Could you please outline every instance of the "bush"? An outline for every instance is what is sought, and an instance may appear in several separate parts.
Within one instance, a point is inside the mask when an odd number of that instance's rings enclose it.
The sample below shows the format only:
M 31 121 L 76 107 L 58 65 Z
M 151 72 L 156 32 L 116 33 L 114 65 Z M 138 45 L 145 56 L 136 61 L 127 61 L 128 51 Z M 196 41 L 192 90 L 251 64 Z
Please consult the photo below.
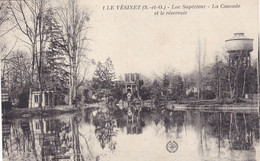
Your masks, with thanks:
M 28 108 L 29 98 L 29 90 L 25 88 L 25 90 L 24 88 L 22 92 L 19 96 L 19 99 L 18 108 Z
M 195 97 L 195 96 L 194 92 L 190 92 L 187 96 L 188 97 Z
M 205 99 L 215 99 L 216 97 L 215 93 L 213 91 L 209 90 L 204 90 L 206 91 L 202 91 L 202 97 Z

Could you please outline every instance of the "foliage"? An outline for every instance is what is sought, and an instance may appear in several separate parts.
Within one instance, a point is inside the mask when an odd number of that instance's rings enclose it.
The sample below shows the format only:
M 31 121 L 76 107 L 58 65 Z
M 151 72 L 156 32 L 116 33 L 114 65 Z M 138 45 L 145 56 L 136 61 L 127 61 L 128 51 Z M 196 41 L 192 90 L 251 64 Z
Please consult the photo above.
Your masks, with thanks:
M 184 92 L 183 87 L 184 89 L 184 84 L 182 80 L 182 78 L 179 74 L 175 74 L 173 71 L 163 73 L 163 75 L 161 79 L 155 79 L 153 83 L 150 87 L 146 87 L 145 86 L 144 91 L 141 92 L 144 97 L 145 95 L 145 98 L 152 98 L 155 104 L 158 105 L 164 102 L 169 101 L 174 101 L 179 102 L 184 96 Z
M 204 99 L 212 99 L 216 98 L 216 97 L 215 93 L 211 90 L 203 90 L 202 93 L 201 93 Z
M 105 62 L 104 63 L 98 62 L 92 81 L 93 81 L 93 87 L 99 98 L 103 97 L 107 97 L 110 95 L 111 95 L 112 90 L 114 87 L 114 82 L 115 76 L 114 67 L 110 58 L 107 58 Z
M 172 99 L 177 101 L 178 103 L 180 100 L 183 96 L 183 84 L 182 77 L 179 75 L 175 75 L 172 80 L 171 93 Z
M 163 99 L 162 91 L 160 85 L 156 79 L 155 79 L 152 85 L 151 94 L 151 98 L 152 98 L 155 105 L 161 104 L 160 103 Z
M 87 50 L 85 40 L 86 42 L 86 24 L 89 19 L 89 16 L 87 12 L 81 10 L 76 0 L 69 0 L 58 7 L 53 7 L 50 1 L 46 0 L 28 1 L 18 0 L 16 1 L 11 1 L 0 4 L 1 13 L 9 13 L 4 16 L 0 15 L 0 25 L 8 19 L 14 25 L 10 30 L 17 28 L 23 35 L 16 35 L 16 38 L 27 44 L 32 56 L 30 59 L 30 74 L 28 77 L 30 90 L 29 91 L 29 99 L 31 103 L 31 99 L 32 91 L 36 90 L 40 90 L 40 96 L 42 95 L 43 90 L 52 90 L 59 93 L 60 100 L 64 100 L 64 95 L 69 93 L 69 104 L 76 100 L 78 88 L 82 85 L 85 78 L 86 68 L 85 69 L 86 61 L 85 51 Z M 39 104 L 41 106 L 42 97 L 40 97 Z M 81 68 L 83 64 L 85 68 Z
M 44 54 L 46 51 L 46 45 L 48 41 L 48 35 L 46 23 L 48 18 L 47 11 L 49 2 L 46 0 L 30 1 L 26 1 L 18 0 L 16 1 L 9 1 L 9 7 L 12 18 L 10 20 L 14 22 L 14 26 L 16 26 L 23 35 L 18 37 L 17 38 L 28 45 L 30 50 L 32 54 L 31 63 L 30 87 L 29 96 L 29 106 L 33 105 L 32 104 L 32 88 L 34 84 L 37 84 L 39 91 L 40 89 L 39 105 L 41 108 L 42 103 L 43 83 L 42 73 L 43 65 L 42 67 Z M 23 40 L 24 36 L 27 38 L 27 40 Z
M 248 69 L 247 76 L 247 80 L 245 86 L 245 93 L 249 94 L 253 94 L 257 93 L 257 66 L 255 63 L 253 67 L 252 65 L 252 67 Z
M 124 87 L 123 83 L 119 82 L 117 83 L 115 83 L 115 85 L 111 90 L 111 95 L 116 102 L 118 102 L 118 101 L 123 99 L 123 85 Z
M 81 9 L 79 5 L 77 0 L 67 0 L 62 2 L 58 8 L 56 13 L 58 22 L 62 26 L 63 30 L 63 38 L 66 51 L 66 57 L 68 61 L 69 69 L 69 104 L 72 104 L 76 100 L 78 89 L 83 83 L 85 79 L 86 69 L 87 71 L 86 64 L 87 63 L 86 56 L 86 51 L 88 50 L 86 40 L 86 35 L 87 23 L 89 20 L 89 13 Z
M 139 93 L 142 100 L 147 100 L 151 99 L 151 86 L 143 86 L 140 90 L 140 92 Z
M 116 144 L 113 140 L 114 137 L 117 136 L 118 132 L 115 128 L 116 126 L 114 123 L 114 121 L 111 116 L 107 113 L 98 112 L 96 116 L 95 116 L 93 120 L 93 124 L 95 125 L 95 133 L 96 137 L 100 143 L 101 148 L 104 149 L 108 144 L 110 150 L 114 150 L 116 148 Z
M 209 71 L 207 72 L 205 77 L 204 80 L 211 83 L 210 85 L 212 86 L 212 92 L 215 93 L 215 97 L 219 98 L 223 98 L 224 96 L 224 90 L 229 88 L 228 79 L 227 81 L 228 77 L 227 66 L 222 60 L 218 60 L 218 57 L 216 57 L 216 60 L 214 64 L 210 66 L 209 67 Z
M 171 91 L 169 88 L 170 84 L 171 79 L 170 81 L 170 76 L 168 74 L 164 73 L 163 75 L 162 84 L 162 89 L 161 87 L 163 95 L 165 96 L 166 100 L 169 100 L 170 98 L 169 99 Z
M 16 50 L 18 51 L 13 51 L 9 57 L 2 61 L 2 68 L 1 85 L 2 91 L 8 92 L 10 95 L 12 100 L 19 100 L 20 96 L 24 94 L 24 91 L 26 91 L 30 81 L 29 79 L 30 73 L 30 61 L 28 57 L 26 56 L 29 54 L 23 51 Z
M 222 99 L 228 97 L 232 98 L 234 102 L 237 101 L 239 97 L 244 97 L 245 94 L 253 94 L 257 93 L 257 67 L 255 62 L 252 66 L 246 66 L 243 62 L 243 58 L 238 56 L 237 60 L 236 65 L 229 64 L 228 62 L 231 61 L 229 57 L 225 57 L 221 59 L 216 55 L 216 59 L 214 63 L 210 64 L 203 69 L 203 74 L 201 79 L 201 90 L 202 98 L 209 99 L 215 99 L 213 98 Z M 185 77 L 185 85 L 187 89 L 190 89 L 196 87 L 196 81 L 197 81 L 196 77 L 197 73 L 193 72 Z M 196 91 L 194 94 L 196 95 Z
M 47 24 L 49 36 L 49 41 L 50 41 L 48 49 L 46 52 L 45 60 L 43 64 L 43 85 L 44 89 L 50 90 L 56 92 L 54 93 L 59 93 L 57 103 L 60 104 L 64 102 L 64 98 L 67 93 L 68 95 L 68 87 L 67 87 L 69 80 L 68 75 L 69 77 L 68 66 L 69 66 L 66 62 L 66 50 L 65 45 L 64 38 L 62 34 L 62 30 L 58 23 L 53 15 L 53 11 L 52 10 L 48 10 L 48 19 Z

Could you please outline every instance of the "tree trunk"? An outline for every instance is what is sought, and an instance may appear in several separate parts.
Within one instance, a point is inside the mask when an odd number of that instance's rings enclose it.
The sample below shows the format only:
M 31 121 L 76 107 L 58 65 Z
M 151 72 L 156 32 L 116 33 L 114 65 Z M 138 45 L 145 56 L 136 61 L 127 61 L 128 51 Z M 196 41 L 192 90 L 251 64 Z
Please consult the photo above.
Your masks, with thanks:
M 70 68 L 69 66 L 70 70 L 69 81 L 69 97 L 68 95 L 69 99 L 68 97 L 69 105 L 72 105 L 72 94 L 73 88 L 71 87 L 73 87 L 72 83 L 73 85 L 72 81 L 73 83 L 72 76 L 72 68 L 71 63 L 72 65 L 71 61 L 72 62 L 70 57 Z
M 73 64 L 73 87 L 72 85 L 73 90 L 72 97 L 73 101 L 76 101 L 76 96 L 77 92 L 76 88 L 77 82 L 77 75 L 76 60 L 76 56 L 75 56 Z
M 34 73 L 35 59 L 35 43 L 33 43 L 32 46 L 32 65 L 31 69 L 32 67 L 30 82 L 29 95 L 29 99 L 28 104 L 29 108 L 32 108 L 32 98 L 33 86 L 34 82 L 33 84 L 34 80 Z M 36 43 L 36 40 L 35 41 Z
M 43 22 L 42 20 L 43 14 L 42 10 L 40 10 L 39 17 L 39 33 L 40 45 L 39 43 L 40 47 L 39 45 L 40 50 L 39 55 L 38 69 L 39 85 L 40 93 L 39 106 L 42 110 L 43 109 L 42 105 L 43 97 L 42 99 L 43 95 L 43 91 L 42 78 L 42 64 L 43 48 L 43 32 L 42 34 L 43 26 Z
M 69 85 L 70 83 L 69 92 L 69 97 L 68 100 L 69 98 L 68 102 L 69 100 L 69 105 L 72 105 L 72 90 L 73 92 L 71 77 L 69 83 L 70 81 Z

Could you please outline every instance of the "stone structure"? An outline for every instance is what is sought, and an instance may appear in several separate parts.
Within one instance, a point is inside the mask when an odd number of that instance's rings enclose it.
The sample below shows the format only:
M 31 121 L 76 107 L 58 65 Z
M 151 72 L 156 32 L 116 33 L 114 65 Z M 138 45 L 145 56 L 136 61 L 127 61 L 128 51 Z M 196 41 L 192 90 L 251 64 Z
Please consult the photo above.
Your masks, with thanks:
M 127 92 L 133 93 L 137 92 L 138 94 L 139 90 L 138 92 L 139 86 L 140 74 L 138 73 L 126 73 L 125 75 L 124 88 L 123 93 L 129 93 Z

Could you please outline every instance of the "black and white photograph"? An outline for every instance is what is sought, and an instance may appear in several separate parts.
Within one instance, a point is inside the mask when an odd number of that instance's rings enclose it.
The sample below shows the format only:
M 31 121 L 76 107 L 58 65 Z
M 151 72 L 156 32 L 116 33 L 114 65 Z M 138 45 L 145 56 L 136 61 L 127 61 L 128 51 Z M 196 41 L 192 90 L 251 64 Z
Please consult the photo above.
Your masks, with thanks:
M 1 133 L 0 138 L 2 142 L 0 160 L 7 161 L 173 161 L 260 161 L 260 68 L 259 45 L 259 0 L 253 0 L 125 0 L 0 0 L 0 48 L 1 70 Z

